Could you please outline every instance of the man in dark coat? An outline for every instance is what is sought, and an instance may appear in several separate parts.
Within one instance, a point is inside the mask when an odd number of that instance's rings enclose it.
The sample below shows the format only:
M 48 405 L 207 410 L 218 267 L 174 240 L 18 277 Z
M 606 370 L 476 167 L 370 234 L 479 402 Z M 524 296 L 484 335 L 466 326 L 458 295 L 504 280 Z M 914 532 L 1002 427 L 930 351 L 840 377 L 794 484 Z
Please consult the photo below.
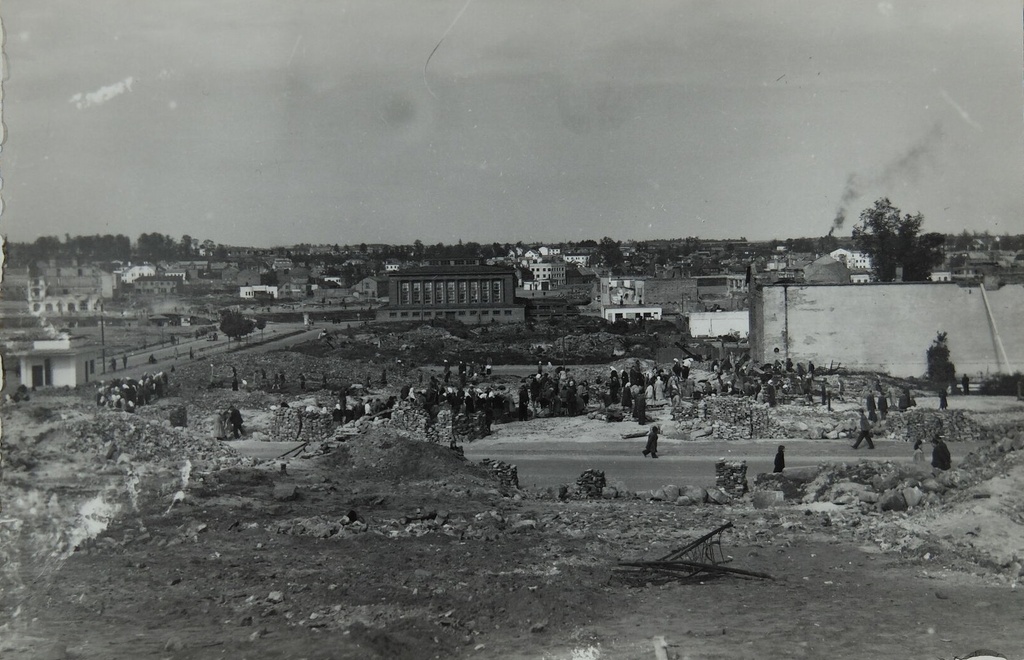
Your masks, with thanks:
M 657 425 L 652 425 L 647 437 L 647 443 L 642 453 L 645 457 L 649 455 L 653 458 L 658 458 L 657 447 L 659 429 Z
M 948 447 L 940 436 L 936 435 L 931 441 L 933 445 L 932 462 L 932 467 L 936 469 L 945 471 L 951 469 L 951 456 Z
M 785 460 L 784 453 L 785 447 L 779 444 L 777 452 L 774 459 L 774 466 L 773 473 L 780 473 L 784 471 L 785 465 Z
M 243 419 L 239 410 L 233 405 L 229 409 L 229 418 L 228 420 L 231 426 L 234 438 L 238 439 L 243 433 Z

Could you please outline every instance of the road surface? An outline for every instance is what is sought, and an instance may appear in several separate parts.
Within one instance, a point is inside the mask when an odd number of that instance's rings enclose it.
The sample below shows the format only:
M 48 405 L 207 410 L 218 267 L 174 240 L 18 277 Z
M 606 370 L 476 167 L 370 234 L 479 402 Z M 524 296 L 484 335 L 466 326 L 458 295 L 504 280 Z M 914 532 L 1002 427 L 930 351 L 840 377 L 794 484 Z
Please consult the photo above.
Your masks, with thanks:
M 715 479 L 715 463 L 721 458 L 747 461 L 750 486 L 757 474 L 772 471 L 774 455 L 779 444 L 785 444 L 786 467 L 812 466 L 824 462 L 856 462 L 862 460 L 887 460 L 910 463 L 913 454 L 911 445 L 902 441 L 876 440 L 876 449 L 868 450 L 863 444 L 859 450 L 851 449 L 851 440 L 822 440 L 688 441 L 659 439 L 659 459 L 646 458 L 641 455 L 646 439 L 639 438 L 610 442 L 581 442 L 552 440 L 548 443 L 517 444 L 514 440 L 500 440 L 492 437 L 464 445 L 466 457 L 475 462 L 485 458 L 496 459 L 517 465 L 520 487 L 534 489 L 574 483 L 581 473 L 590 468 L 604 470 L 609 485 L 622 482 L 628 490 L 652 490 L 668 484 L 713 487 Z M 979 443 L 950 443 L 954 466 L 968 453 L 977 447 Z

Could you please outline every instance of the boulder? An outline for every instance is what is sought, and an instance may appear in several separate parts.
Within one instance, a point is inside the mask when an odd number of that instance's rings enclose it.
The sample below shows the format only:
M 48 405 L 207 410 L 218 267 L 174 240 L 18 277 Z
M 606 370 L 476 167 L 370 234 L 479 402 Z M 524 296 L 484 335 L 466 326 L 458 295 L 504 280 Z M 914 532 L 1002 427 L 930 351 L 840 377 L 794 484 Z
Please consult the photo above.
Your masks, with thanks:
M 958 470 L 952 470 L 941 472 L 936 478 L 939 484 L 947 488 L 956 488 L 960 487 L 963 481 L 963 474 Z
M 930 477 L 922 480 L 919 487 L 926 493 L 942 493 L 946 488 L 940 484 L 935 478 Z
M 752 493 L 753 505 L 755 509 L 764 509 L 778 506 L 784 503 L 785 498 L 783 491 L 759 491 Z
M 279 483 L 274 486 L 273 496 L 276 501 L 290 501 L 298 499 L 299 493 L 297 486 L 293 483 Z
M 680 487 L 673 485 L 666 485 L 661 489 L 664 495 L 663 499 L 666 501 L 672 501 L 679 497 L 681 493 Z
M 676 498 L 675 503 L 678 506 L 691 506 L 698 505 L 703 503 L 703 501 L 699 501 L 689 496 L 682 495 Z
M 907 502 L 901 490 L 888 490 L 879 497 L 878 506 L 879 510 L 884 511 L 906 511 L 908 507 Z
M 681 488 L 680 496 L 688 498 L 695 503 L 702 504 L 707 500 L 707 492 L 705 488 L 688 485 Z
M 908 508 L 913 508 L 919 505 L 924 496 L 924 491 L 916 487 L 907 487 L 901 491 Z
M 603 489 L 601 495 L 602 499 L 614 499 L 618 497 L 618 490 L 614 487 L 608 486 Z
M 807 467 L 789 468 L 785 469 L 783 473 L 786 479 L 800 483 L 808 483 L 812 481 L 818 476 L 819 470 L 818 466 L 805 466 Z
M 709 503 L 725 505 L 731 503 L 734 498 L 721 488 L 707 489 L 707 500 Z

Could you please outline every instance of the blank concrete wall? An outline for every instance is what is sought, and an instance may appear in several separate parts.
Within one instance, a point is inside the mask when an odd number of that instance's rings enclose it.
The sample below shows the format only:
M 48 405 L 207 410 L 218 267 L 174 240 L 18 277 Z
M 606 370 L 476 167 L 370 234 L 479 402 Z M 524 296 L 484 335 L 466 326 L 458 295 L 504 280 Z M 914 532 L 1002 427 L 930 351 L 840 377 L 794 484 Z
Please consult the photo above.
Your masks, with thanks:
M 958 373 L 979 374 L 1019 371 L 1024 367 L 1024 285 L 1007 285 L 997 290 L 987 291 L 991 320 L 980 287 L 963 287 L 950 283 L 888 283 L 865 285 L 776 285 L 764 287 L 754 295 L 751 310 L 752 356 L 765 362 L 779 357 L 826 366 L 833 361 L 850 368 L 876 370 L 900 376 L 923 376 L 927 371 L 926 352 L 939 331 L 948 333 L 948 344 Z M 1008 361 L 1003 359 L 998 348 L 992 321 L 998 330 Z

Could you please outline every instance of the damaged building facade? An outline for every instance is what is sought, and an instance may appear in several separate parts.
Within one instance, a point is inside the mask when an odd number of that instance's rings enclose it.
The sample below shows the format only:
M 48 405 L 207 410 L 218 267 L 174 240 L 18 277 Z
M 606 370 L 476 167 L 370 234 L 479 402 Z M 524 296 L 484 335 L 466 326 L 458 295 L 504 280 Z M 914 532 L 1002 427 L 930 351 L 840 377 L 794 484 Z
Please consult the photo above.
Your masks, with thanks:
M 835 363 L 851 369 L 874 370 L 904 377 L 922 377 L 927 371 L 926 351 L 940 332 L 947 333 L 947 342 L 958 373 L 974 374 L 1015 373 L 1024 363 L 1024 286 L 1016 284 L 997 287 L 963 286 L 953 283 L 912 282 L 908 283 L 834 284 L 776 284 L 759 286 L 751 292 L 750 319 L 750 348 L 752 358 L 763 362 L 789 358 L 796 362 L 810 361 L 824 366 Z

